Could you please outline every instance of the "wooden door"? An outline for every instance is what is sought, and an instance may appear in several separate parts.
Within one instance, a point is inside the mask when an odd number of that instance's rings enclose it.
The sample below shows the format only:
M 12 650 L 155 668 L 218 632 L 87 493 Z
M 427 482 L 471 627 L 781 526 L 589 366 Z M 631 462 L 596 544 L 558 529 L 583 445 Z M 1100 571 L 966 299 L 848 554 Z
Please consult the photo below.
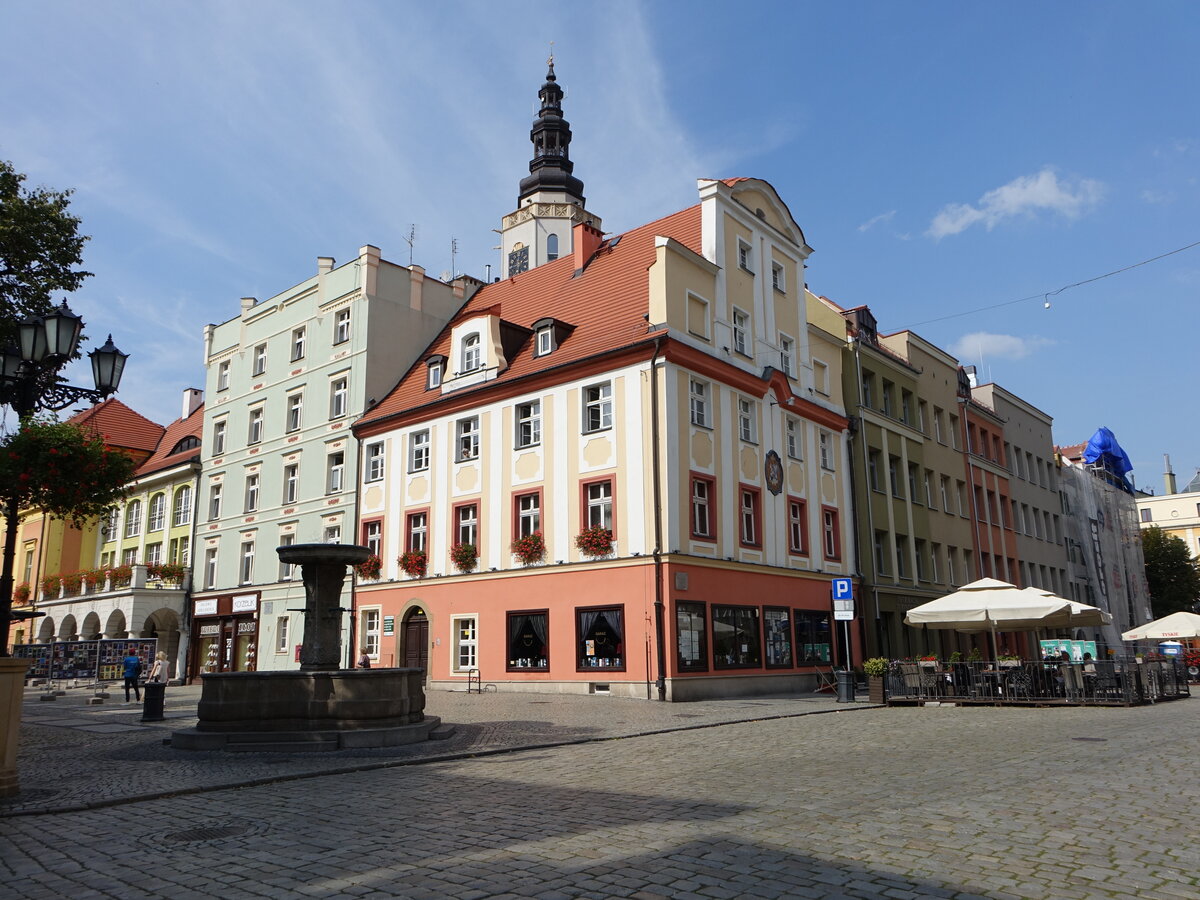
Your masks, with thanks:
M 428 654 L 428 620 L 423 612 L 415 612 L 405 620 L 404 633 L 404 666 L 427 670 Z

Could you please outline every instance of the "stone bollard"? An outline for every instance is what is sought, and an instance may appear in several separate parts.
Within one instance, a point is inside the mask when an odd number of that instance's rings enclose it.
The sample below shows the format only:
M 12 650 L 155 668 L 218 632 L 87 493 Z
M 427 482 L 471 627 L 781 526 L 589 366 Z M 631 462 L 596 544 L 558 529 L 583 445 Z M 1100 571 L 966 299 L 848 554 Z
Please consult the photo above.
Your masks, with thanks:
M 143 685 L 143 713 L 140 721 L 145 722 L 164 721 L 165 683 L 153 682 L 148 682 Z

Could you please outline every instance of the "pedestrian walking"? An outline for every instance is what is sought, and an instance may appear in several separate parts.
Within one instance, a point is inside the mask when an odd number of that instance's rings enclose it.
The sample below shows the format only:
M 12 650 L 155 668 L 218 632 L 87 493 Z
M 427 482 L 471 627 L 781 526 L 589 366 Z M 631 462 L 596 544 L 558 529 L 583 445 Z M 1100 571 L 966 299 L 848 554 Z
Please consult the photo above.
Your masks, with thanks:
M 148 679 L 149 682 L 166 684 L 169 678 L 169 666 L 165 652 L 159 651 L 152 666 Z
M 358 668 L 369 669 L 371 666 L 371 659 L 368 651 L 364 648 L 358 662 Z
M 141 701 L 138 679 L 142 670 L 142 663 L 132 646 L 123 660 L 124 689 L 126 703 L 130 700 L 129 694 L 132 687 L 136 701 Z

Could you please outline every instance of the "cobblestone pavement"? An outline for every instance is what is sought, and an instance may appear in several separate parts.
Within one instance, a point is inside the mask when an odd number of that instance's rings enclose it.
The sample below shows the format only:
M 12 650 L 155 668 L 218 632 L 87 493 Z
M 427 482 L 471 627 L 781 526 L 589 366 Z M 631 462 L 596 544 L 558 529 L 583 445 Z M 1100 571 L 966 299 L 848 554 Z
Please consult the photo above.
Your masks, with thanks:
M 0 873 L 7 897 L 220 898 L 305 897 L 508 898 L 826 898 L 1126 898 L 1180 900 L 1200 897 L 1200 854 L 1191 832 L 1200 707 L 1187 700 L 1134 709 L 869 708 L 848 714 L 780 718 L 494 755 L 362 771 L 157 799 L 101 809 L 11 817 L 0 825 Z M 594 718 L 626 716 L 621 700 Z
M 18 766 L 22 795 L 0 802 L 0 817 L 55 810 L 64 811 L 145 798 L 365 768 L 377 768 L 428 760 L 610 738 L 773 717 L 861 709 L 868 704 L 837 704 L 827 693 L 677 704 L 599 696 L 502 693 L 429 692 L 426 711 L 454 729 L 450 738 L 411 746 L 318 753 L 242 753 L 178 751 L 165 744 L 174 731 L 193 727 L 200 687 L 168 687 L 164 722 L 142 724 L 140 703 L 124 704 L 119 689 L 99 707 L 86 705 L 92 689 L 72 688 L 52 702 L 43 702 L 39 688 L 26 690 Z

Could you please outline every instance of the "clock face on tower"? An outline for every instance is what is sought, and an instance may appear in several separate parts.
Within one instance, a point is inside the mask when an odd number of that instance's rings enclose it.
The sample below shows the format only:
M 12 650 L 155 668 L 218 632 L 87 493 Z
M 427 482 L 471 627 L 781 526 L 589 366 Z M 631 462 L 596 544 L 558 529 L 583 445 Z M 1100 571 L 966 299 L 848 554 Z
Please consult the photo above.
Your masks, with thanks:
M 518 274 L 529 270 L 529 248 L 526 246 L 511 250 L 508 256 L 508 277 Z

